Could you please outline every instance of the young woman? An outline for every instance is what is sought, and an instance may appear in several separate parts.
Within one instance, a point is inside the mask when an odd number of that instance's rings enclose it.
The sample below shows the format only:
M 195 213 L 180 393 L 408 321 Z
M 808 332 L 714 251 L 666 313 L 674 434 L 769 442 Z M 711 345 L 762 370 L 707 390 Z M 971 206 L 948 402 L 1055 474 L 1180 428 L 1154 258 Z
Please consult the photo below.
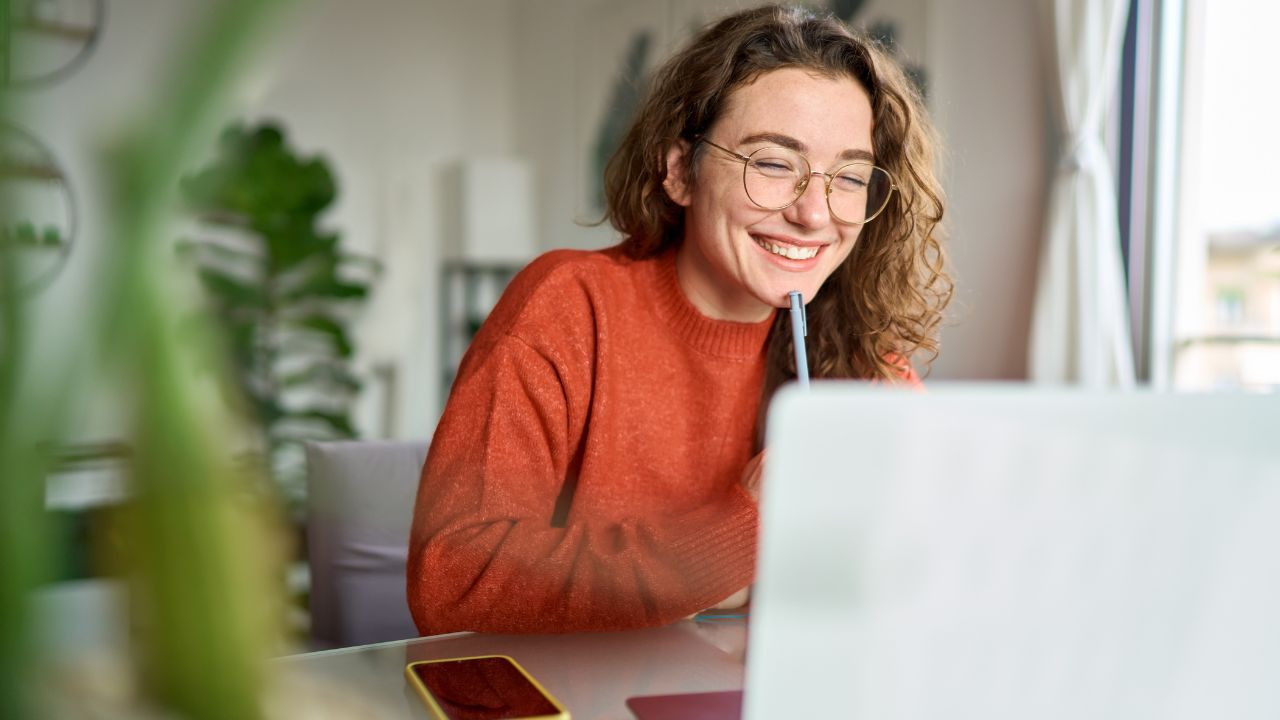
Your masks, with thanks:
M 909 361 L 919 351 L 936 352 L 936 328 L 951 289 L 936 232 L 944 207 L 934 168 L 934 134 L 916 91 L 893 60 L 835 20 L 804 9 L 770 6 L 737 13 L 709 26 L 658 72 L 647 100 L 606 173 L 607 216 L 625 239 L 603 251 L 554 251 L 536 259 L 513 281 L 464 357 L 424 469 L 415 510 L 407 575 L 410 607 L 420 631 L 552 632 L 633 628 L 668 623 L 709 607 L 741 605 L 754 573 L 763 409 L 776 387 L 796 375 L 786 310 L 789 292 L 799 290 L 807 303 L 811 375 L 918 384 Z

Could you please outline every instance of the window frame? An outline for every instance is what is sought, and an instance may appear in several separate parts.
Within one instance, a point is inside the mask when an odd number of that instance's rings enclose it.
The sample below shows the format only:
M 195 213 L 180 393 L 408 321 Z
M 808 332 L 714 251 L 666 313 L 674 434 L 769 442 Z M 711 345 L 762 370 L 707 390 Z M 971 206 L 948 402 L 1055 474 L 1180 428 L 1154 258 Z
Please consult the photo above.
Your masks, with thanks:
M 1121 68 L 1119 179 L 1117 184 L 1120 231 L 1130 310 L 1130 319 L 1137 381 L 1159 390 L 1171 390 L 1176 337 L 1173 326 L 1177 301 L 1178 201 L 1180 186 L 1182 115 L 1182 91 L 1186 52 L 1186 0 L 1131 0 Z

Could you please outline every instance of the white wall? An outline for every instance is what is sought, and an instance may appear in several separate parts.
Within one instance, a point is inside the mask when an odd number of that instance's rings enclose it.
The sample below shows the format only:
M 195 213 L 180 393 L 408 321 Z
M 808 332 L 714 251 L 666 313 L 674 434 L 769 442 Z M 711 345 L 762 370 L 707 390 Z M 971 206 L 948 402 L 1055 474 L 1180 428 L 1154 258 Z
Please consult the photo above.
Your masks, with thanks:
M 1036 34 L 1039 27 L 1035 4 L 1019 0 L 933 0 L 930 9 L 928 70 L 930 74 L 930 104 L 950 155 L 946 175 L 949 247 L 958 286 L 932 377 L 939 379 L 1025 379 L 1027 343 L 1048 176 L 1048 106 L 1043 89 L 1044 59 Z
M 515 145 L 533 164 L 537 240 L 542 249 L 563 247 L 596 248 L 611 244 L 615 237 L 610 227 L 586 227 L 577 222 L 598 220 L 587 213 L 580 179 L 581 169 L 587 161 L 583 153 L 582 139 L 590 136 L 592 119 L 582 117 L 578 87 L 584 69 L 579 65 L 581 30 L 586 24 L 580 0 L 540 0 L 536 2 L 517 2 L 512 5 L 513 27 L 520 30 L 512 33 L 512 72 L 515 108 L 519 108 L 519 119 L 514 129 Z

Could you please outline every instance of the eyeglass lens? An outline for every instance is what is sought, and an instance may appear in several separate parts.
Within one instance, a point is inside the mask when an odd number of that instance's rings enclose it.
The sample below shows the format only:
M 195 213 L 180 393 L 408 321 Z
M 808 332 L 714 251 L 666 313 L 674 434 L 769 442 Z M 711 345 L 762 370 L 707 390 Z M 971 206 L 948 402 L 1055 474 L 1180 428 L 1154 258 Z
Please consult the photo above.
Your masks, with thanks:
M 810 166 L 802 154 L 785 148 L 768 147 L 753 152 L 744 166 L 744 186 L 751 201 L 764 208 L 774 210 L 782 209 L 792 204 L 806 188 L 806 179 L 810 178 Z M 885 208 L 893 184 L 887 172 L 868 163 L 859 161 L 842 166 L 832 171 L 827 199 L 832 215 L 845 223 L 862 223 L 874 218 Z M 808 181 L 825 182 L 826 178 L 817 176 Z

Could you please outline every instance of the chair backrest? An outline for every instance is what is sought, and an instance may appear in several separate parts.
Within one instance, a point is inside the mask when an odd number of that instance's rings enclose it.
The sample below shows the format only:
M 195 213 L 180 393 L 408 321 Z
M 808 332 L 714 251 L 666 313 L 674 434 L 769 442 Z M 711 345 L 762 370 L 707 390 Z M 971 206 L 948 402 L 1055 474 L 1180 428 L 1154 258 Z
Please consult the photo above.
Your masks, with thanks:
M 307 444 L 307 540 L 311 582 L 310 601 L 312 642 L 318 647 L 341 647 L 408 638 L 418 635 L 407 606 L 405 586 L 407 547 L 417 487 L 428 446 L 426 441 L 350 441 Z

